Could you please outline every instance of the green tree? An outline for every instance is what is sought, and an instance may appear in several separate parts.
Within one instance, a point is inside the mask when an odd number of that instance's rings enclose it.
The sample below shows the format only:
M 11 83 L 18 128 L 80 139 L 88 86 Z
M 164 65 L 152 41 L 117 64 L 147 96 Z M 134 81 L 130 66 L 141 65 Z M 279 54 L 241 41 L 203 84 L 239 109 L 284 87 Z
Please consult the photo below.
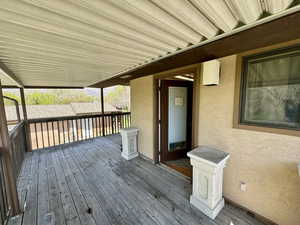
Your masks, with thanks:
M 3 92 L 4 96 L 6 96 L 12 98 L 18 101 L 20 105 L 20 98 L 19 96 L 15 94 L 10 92 L 5 92 L 5 91 Z M 10 100 L 6 99 L 4 99 L 4 104 L 7 105 L 14 105 L 14 102 Z
M 35 92 L 31 93 L 26 96 L 26 103 L 29 105 L 43 105 L 58 104 L 58 100 L 56 95 L 51 93 Z
M 36 91 L 28 94 L 26 94 L 26 103 L 29 105 L 44 105 L 63 104 L 68 104 L 76 102 L 92 102 L 96 100 L 96 98 L 92 96 L 87 95 L 84 91 L 80 90 L 54 90 L 50 92 L 40 92 Z
M 105 96 L 105 102 L 109 103 L 110 104 L 119 109 L 126 110 L 128 110 L 130 98 L 130 91 L 129 87 L 125 86 L 117 86 Z
M 59 94 L 58 96 L 59 104 L 69 104 L 73 102 L 89 102 L 93 102 L 97 99 L 95 97 L 87 95 L 86 93 L 82 92 L 68 92 L 70 93 L 66 93 L 63 95 Z
M 93 102 L 99 99 L 96 98 L 87 94 L 82 90 L 53 90 L 48 92 L 42 91 L 37 91 L 29 92 L 25 93 L 26 104 L 31 105 L 45 105 L 64 104 L 68 104 L 76 102 L 78 103 L 85 102 Z M 17 95 L 13 93 L 9 92 L 4 92 L 4 95 L 15 99 L 20 103 L 20 97 Z M 5 105 L 11 105 L 15 104 L 13 102 L 9 100 L 5 100 Z

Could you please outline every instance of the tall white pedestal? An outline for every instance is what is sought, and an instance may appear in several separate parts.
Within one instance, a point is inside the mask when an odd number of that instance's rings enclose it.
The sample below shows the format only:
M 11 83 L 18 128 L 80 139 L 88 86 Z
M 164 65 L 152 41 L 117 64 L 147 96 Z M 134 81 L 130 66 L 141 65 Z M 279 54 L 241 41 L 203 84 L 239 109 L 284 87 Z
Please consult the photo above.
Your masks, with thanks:
M 222 195 L 223 181 L 223 170 L 229 157 L 228 153 L 211 148 L 202 146 L 195 149 L 189 152 L 188 155 L 190 157 L 193 168 L 193 189 L 192 194 L 190 198 L 190 203 L 205 214 L 212 219 L 216 219 L 215 218 L 224 206 L 224 199 Z
M 120 134 L 121 132 L 122 142 L 122 157 L 128 160 L 132 159 L 138 156 L 137 140 L 138 130 L 137 128 L 124 128 L 126 129 L 121 129 Z

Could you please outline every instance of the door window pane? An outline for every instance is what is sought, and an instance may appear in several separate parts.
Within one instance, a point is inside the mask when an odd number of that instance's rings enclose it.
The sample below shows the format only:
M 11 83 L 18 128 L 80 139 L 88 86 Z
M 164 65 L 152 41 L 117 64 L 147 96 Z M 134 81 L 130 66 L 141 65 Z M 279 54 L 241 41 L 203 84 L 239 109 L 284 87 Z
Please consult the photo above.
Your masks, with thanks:
M 187 145 L 186 139 L 187 121 L 187 87 L 169 87 L 168 90 L 169 97 L 168 114 L 168 140 L 169 152 L 186 149 Z
M 266 54 L 246 59 L 244 70 L 242 95 L 243 94 L 241 122 L 244 123 L 286 128 L 300 128 L 300 51 L 295 48 L 275 53 Z

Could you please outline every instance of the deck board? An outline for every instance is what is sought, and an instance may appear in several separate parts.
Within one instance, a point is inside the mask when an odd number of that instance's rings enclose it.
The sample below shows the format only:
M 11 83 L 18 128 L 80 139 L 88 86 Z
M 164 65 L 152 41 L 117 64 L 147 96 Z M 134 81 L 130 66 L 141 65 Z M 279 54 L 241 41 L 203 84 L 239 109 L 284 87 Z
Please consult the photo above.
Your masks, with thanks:
M 38 183 L 38 195 L 37 220 L 37 224 L 49 224 L 46 222 L 48 218 L 47 216 L 49 213 L 49 200 L 48 202 L 49 197 L 48 182 L 47 167 L 48 155 L 47 151 L 41 151 L 40 154 L 39 170 Z
M 53 161 L 54 154 L 49 154 L 48 159 L 48 168 L 47 172 L 48 176 L 48 180 L 49 200 L 49 210 L 52 214 L 56 225 L 66 225 L 64 213 L 63 206 L 59 189 L 58 181 L 57 179 L 55 167 L 54 160 Z
M 243 211 L 228 204 L 225 207 L 214 221 L 189 205 L 189 197 L 191 193 L 191 186 L 190 182 L 165 170 L 141 158 L 137 158 L 130 161 L 123 160 L 120 153 L 120 137 L 114 137 L 103 137 L 75 144 L 62 146 L 45 150 L 40 150 L 27 154 L 21 173 L 18 184 L 19 198 L 26 204 L 25 213 L 9 220 L 8 225 L 124 225 L 144 224 L 149 225 L 165 225 L 169 224 L 176 225 L 227 225 L 231 225 L 231 221 L 235 225 L 264 225 Z
M 29 179 L 27 187 L 27 192 L 24 205 L 24 212 L 22 224 L 27 225 L 32 225 L 37 224 L 37 218 L 38 198 L 38 183 L 40 168 L 39 169 L 40 161 L 40 152 L 35 152 L 32 156 L 32 160 L 31 175 L 27 178 Z
M 63 169 L 60 164 L 60 160 L 61 160 L 58 155 L 56 150 L 55 150 L 49 154 L 53 154 L 54 165 L 56 172 L 58 185 L 59 189 L 59 193 L 61 197 L 66 224 L 67 225 L 83 225 L 80 221 L 78 213 L 75 206 L 74 201 L 70 192 L 65 175 Z

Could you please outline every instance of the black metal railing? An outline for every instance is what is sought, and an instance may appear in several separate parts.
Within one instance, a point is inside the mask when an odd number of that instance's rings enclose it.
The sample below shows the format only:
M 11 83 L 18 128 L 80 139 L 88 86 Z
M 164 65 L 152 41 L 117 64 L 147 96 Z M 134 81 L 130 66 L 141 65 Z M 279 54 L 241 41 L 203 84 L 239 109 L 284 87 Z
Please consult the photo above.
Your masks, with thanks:
M 19 107 L 19 102 L 15 99 L 7 96 L 3 96 L 3 98 L 11 102 L 15 105 L 16 113 L 17 118 L 16 123 L 20 123 L 21 121 L 21 119 Z
M 76 142 L 102 136 L 120 133 L 120 129 L 129 127 L 131 123 L 131 116 L 130 112 L 115 112 L 117 113 L 86 115 L 78 116 L 60 117 L 52 118 L 32 119 L 28 120 L 30 130 L 31 142 L 31 146 L 33 150 L 49 147 L 55 146 L 68 143 Z

